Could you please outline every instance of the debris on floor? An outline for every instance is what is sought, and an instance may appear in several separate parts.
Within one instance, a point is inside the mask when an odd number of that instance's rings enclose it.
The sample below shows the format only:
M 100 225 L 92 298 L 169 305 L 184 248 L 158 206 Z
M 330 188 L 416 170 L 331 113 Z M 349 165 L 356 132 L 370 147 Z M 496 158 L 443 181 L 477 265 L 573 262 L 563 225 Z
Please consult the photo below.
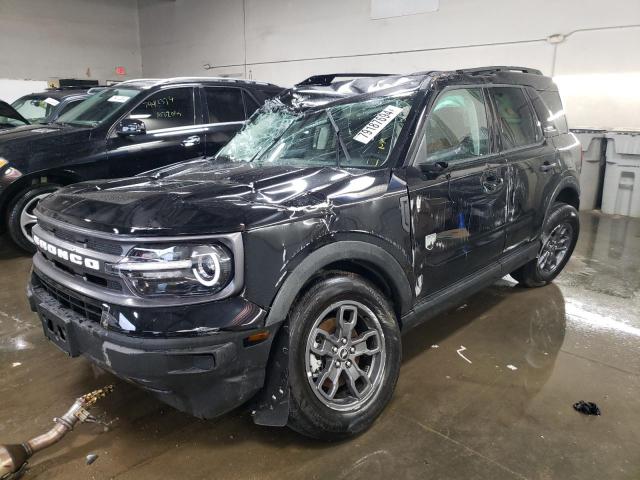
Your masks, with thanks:
M 94 454 L 88 454 L 86 457 L 86 464 L 89 465 L 90 465 L 96 461 L 98 457 L 98 455 Z
M 598 416 L 602 414 L 599 408 L 596 404 L 592 402 L 588 402 L 581 400 L 573 405 L 573 408 L 577 411 L 586 415 L 593 415 Z
M 458 355 L 471 365 L 472 363 L 473 362 L 461 353 L 466 350 L 466 347 L 462 346 L 460 346 L 460 348 L 456 351 Z
M 45 433 L 20 444 L 0 445 L 0 480 L 12 477 L 17 478 L 23 474 L 26 469 L 27 461 L 33 454 L 58 442 L 79 422 L 94 422 L 98 420 L 87 410 L 113 390 L 113 386 L 109 385 L 79 397 L 62 417 L 54 419 L 55 426 Z M 89 455 L 86 462 L 89 463 Z

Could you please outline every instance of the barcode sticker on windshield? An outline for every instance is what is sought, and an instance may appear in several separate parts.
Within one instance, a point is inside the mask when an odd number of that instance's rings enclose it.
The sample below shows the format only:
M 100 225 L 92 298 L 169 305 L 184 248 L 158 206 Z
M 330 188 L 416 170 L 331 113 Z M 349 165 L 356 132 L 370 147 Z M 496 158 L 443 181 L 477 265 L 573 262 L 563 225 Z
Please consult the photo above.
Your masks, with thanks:
M 60 102 L 57 100 L 50 97 L 49 97 L 45 99 L 44 102 L 50 105 L 55 106 L 59 104 Z
M 107 100 L 110 102 L 121 103 L 125 103 L 129 98 L 129 97 L 122 95 L 114 95 Z
M 398 115 L 402 112 L 403 109 L 398 107 L 389 105 L 381 111 L 363 128 L 352 138 L 357 141 L 364 144 L 368 143 L 387 125 Z

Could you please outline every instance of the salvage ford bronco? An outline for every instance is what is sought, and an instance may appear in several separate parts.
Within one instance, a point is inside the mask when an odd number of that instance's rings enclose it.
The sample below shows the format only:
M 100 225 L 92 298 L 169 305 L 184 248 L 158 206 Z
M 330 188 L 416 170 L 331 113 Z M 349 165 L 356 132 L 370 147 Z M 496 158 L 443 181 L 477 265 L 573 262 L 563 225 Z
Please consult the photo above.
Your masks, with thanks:
M 556 85 L 538 71 L 511 66 L 406 75 L 322 75 L 309 78 L 266 103 L 215 157 L 206 157 L 124 179 L 87 182 L 63 188 L 39 203 L 33 235 L 37 249 L 28 291 L 31 307 L 40 317 L 46 337 L 72 357 L 83 355 L 101 367 L 143 388 L 173 407 L 207 419 L 221 414 L 253 398 L 256 424 L 288 426 L 303 434 L 324 439 L 343 438 L 366 430 L 391 399 L 401 364 L 401 334 L 507 274 L 529 288 L 552 282 L 566 264 L 578 239 L 580 145 L 568 131 Z

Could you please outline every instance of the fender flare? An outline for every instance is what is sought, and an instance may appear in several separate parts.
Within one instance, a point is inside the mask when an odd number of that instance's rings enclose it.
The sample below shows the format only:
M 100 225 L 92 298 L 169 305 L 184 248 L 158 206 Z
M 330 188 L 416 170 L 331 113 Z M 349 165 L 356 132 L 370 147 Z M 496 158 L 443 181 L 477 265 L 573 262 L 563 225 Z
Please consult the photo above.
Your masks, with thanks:
M 324 267 L 334 262 L 349 260 L 363 261 L 373 265 L 383 272 L 399 302 L 400 311 L 404 313 L 410 309 L 412 298 L 412 290 L 404 270 L 395 258 L 381 247 L 363 241 L 339 241 L 324 246 L 313 252 L 303 259 L 288 276 L 278 291 L 275 297 L 265 321 L 265 326 L 276 324 L 285 320 L 292 305 L 301 288 L 319 271 Z
M 566 188 L 576 191 L 575 192 L 579 197 L 580 193 L 580 188 L 578 180 L 573 176 L 566 176 L 561 179 L 553 190 L 551 195 L 548 198 L 550 199 L 545 208 L 545 213 L 543 223 L 547 220 L 550 210 L 558 196 L 560 192 Z

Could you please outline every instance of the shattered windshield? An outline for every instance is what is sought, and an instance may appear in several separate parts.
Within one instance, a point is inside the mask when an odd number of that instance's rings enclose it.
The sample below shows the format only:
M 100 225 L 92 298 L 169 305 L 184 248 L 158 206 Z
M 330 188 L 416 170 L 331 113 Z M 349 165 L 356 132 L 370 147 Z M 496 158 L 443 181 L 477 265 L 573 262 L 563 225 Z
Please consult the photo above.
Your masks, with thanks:
M 315 166 L 336 165 L 355 168 L 385 166 L 410 110 L 414 94 L 404 92 L 400 95 L 380 97 L 307 112 L 300 112 L 293 110 L 276 100 L 267 103 L 250 121 L 217 155 L 216 159 L 238 162 L 254 162 L 262 164 L 302 166 Z

